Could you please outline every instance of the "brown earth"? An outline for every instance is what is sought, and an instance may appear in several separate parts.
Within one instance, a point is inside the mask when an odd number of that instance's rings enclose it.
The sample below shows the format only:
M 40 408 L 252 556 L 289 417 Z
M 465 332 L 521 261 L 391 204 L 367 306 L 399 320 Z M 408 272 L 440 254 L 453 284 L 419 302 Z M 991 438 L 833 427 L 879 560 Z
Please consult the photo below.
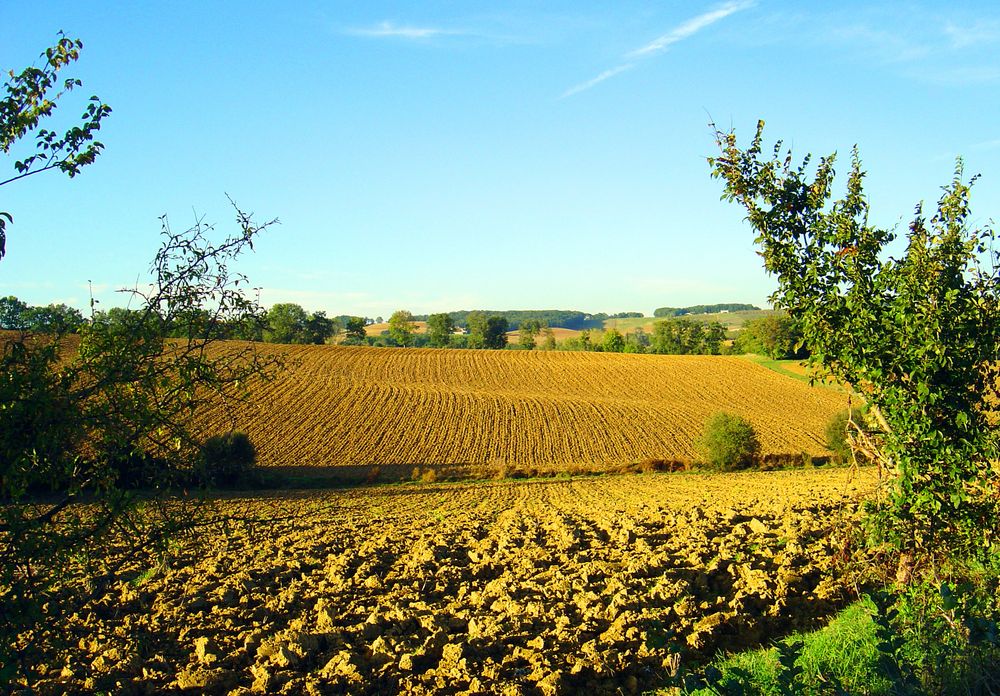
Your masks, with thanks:
M 113 693 L 442 694 L 632 694 L 661 684 L 680 659 L 754 645 L 792 629 L 812 626 L 851 597 L 833 561 L 842 543 L 837 536 L 856 516 L 858 496 L 872 489 L 874 473 L 837 469 L 718 475 L 659 474 L 509 483 L 388 486 L 362 489 L 226 498 L 208 502 L 204 515 L 225 514 L 229 521 L 177 546 L 160 566 L 151 555 L 133 558 L 126 580 L 113 583 L 60 631 L 69 645 L 58 658 L 42 658 L 38 693 Z
M 261 345 L 260 350 L 285 355 L 289 368 L 274 380 L 254 387 L 251 403 L 220 405 L 198 417 L 206 436 L 236 428 L 247 432 L 257 448 L 262 466 L 299 467 L 387 467 L 490 465 L 557 467 L 614 467 L 647 459 L 690 460 L 697 456 L 695 444 L 709 415 L 724 410 L 748 418 L 757 430 L 765 454 L 826 455 L 824 428 L 833 414 L 844 407 L 843 395 L 808 385 L 737 357 L 645 355 L 539 351 L 500 351 Z

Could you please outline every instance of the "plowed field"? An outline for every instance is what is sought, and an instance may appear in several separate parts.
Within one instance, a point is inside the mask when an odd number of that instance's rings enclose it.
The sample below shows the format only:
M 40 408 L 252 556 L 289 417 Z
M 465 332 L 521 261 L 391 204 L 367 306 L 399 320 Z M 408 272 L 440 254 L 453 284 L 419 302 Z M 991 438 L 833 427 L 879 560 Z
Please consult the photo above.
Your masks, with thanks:
M 691 460 L 705 419 L 722 409 L 748 418 L 757 428 L 765 453 L 825 454 L 823 430 L 832 413 L 844 407 L 843 395 L 808 385 L 735 357 L 635 355 L 528 351 L 489 351 L 311 346 L 264 346 L 260 349 L 285 353 L 290 368 L 272 382 L 255 387 L 253 401 L 232 413 L 221 407 L 200 416 L 206 434 L 237 428 L 247 431 L 258 450 L 260 463 L 265 466 L 332 467 L 371 465 L 462 465 L 500 464 L 560 467 L 626 464 L 646 459 Z
M 131 558 L 126 577 L 70 619 L 64 633 L 70 649 L 45 665 L 38 693 L 156 693 L 179 690 L 195 693 L 370 694 L 382 693 L 627 694 L 658 685 L 676 663 L 679 647 L 702 654 L 753 644 L 824 617 L 850 596 L 832 561 L 839 547 L 836 532 L 857 515 L 857 496 L 872 488 L 873 473 L 838 469 L 716 475 L 662 474 L 523 482 L 391 486 L 219 500 L 209 506 L 233 519 L 174 549 L 166 564 L 150 574 L 151 558 Z

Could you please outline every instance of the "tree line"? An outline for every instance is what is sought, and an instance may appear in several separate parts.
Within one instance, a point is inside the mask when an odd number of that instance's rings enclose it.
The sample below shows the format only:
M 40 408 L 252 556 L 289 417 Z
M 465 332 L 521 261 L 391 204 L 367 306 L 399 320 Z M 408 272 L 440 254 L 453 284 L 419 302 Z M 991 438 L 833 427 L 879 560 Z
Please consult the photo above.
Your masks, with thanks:
M 474 318 L 481 315 L 501 317 L 507 321 L 509 331 L 519 330 L 525 322 L 535 322 L 549 326 L 577 330 L 600 328 L 606 319 L 640 318 L 644 316 L 641 312 L 620 312 L 612 314 L 602 313 L 589 313 L 573 310 L 460 310 L 446 313 L 456 327 L 470 328 L 468 324 L 470 315 Z M 431 314 L 413 315 L 412 321 L 430 321 Z
M 711 313 L 759 310 L 760 308 L 751 304 L 729 303 L 721 303 L 723 304 L 701 305 L 696 305 L 682 308 L 670 307 L 661 307 L 654 310 L 654 317 L 658 318 L 663 317 L 675 317 L 694 314 L 711 314 Z
M 63 304 L 32 306 L 14 296 L 0 297 L 0 329 L 49 334 L 77 333 L 86 323 L 98 322 L 119 327 L 133 326 L 140 314 L 151 330 L 166 338 L 203 338 L 207 336 L 271 343 L 365 345 L 380 347 L 423 347 L 485 349 L 528 349 L 667 354 L 760 354 L 776 359 L 805 357 L 800 333 L 788 316 L 776 314 L 748 321 L 731 344 L 726 344 L 727 332 L 721 323 L 675 318 L 655 323 L 651 333 L 639 327 L 623 334 L 616 329 L 583 329 L 579 335 L 556 341 L 552 325 L 523 310 L 519 324 L 514 324 L 502 313 L 490 314 L 479 310 L 417 315 L 399 309 L 390 318 L 384 335 L 369 336 L 366 327 L 382 323 L 381 319 L 348 315 L 329 316 L 323 311 L 309 312 L 296 303 L 278 303 L 259 316 L 241 317 L 239 321 L 223 320 L 206 309 L 192 308 L 183 314 L 173 313 L 169 319 L 159 314 L 116 307 L 94 311 L 89 320 L 78 310 Z M 518 330 L 517 343 L 509 345 L 508 331 Z M 427 322 L 427 331 L 419 334 L 415 321 Z M 533 314 L 544 316 L 552 314 L 543 310 Z M 565 318 L 565 312 L 554 315 Z

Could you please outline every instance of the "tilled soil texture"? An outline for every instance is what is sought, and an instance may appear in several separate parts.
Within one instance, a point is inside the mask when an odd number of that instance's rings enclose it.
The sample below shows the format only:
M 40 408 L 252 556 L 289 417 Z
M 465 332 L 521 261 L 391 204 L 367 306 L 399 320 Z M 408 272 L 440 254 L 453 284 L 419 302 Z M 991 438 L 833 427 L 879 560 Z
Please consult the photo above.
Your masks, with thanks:
M 258 350 L 287 357 L 288 369 L 269 382 L 255 385 L 249 403 L 221 405 L 198 413 L 198 427 L 207 437 L 235 428 L 249 433 L 262 466 L 350 469 L 379 466 L 382 470 L 486 465 L 541 467 L 557 470 L 612 468 L 649 459 L 689 461 L 697 456 L 695 444 L 711 414 L 724 410 L 748 419 L 756 429 L 765 454 L 826 455 L 825 428 L 832 415 L 846 407 L 846 396 L 828 389 L 818 389 L 737 357 L 642 355 L 578 352 L 465 350 L 263 345 Z M 225 343 L 212 350 L 227 350 Z
M 874 472 L 835 469 L 716 475 L 660 474 L 517 482 L 386 486 L 355 490 L 272 494 L 214 500 L 211 508 L 234 516 L 227 526 L 181 546 L 158 572 L 148 572 L 150 559 L 136 561 L 128 576 L 68 622 L 69 651 L 47 668 L 39 693 L 109 692 L 118 693 L 441 694 L 634 693 L 661 684 L 678 660 L 761 643 L 791 629 L 812 626 L 850 598 L 835 562 L 841 544 L 836 534 L 857 517 L 858 498 L 873 489 Z

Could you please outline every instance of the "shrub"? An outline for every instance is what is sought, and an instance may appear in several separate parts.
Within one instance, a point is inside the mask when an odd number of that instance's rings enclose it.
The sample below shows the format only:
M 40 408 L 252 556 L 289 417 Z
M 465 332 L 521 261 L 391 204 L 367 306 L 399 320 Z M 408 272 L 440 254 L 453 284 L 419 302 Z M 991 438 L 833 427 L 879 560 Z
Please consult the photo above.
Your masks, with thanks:
M 864 426 L 864 412 L 858 408 L 853 408 L 849 411 L 840 412 L 834 415 L 827 424 L 825 433 L 827 446 L 831 451 L 838 462 L 850 462 L 852 457 L 850 444 L 847 435 L 848 419 L 850 415 L 850 420 L 862 427 Z
M 256 463 L 256 450 L 245 432 L 234 431 L 211 437 L 202 445 L 200 466 L 196 476 L 203 485 L 224 487 L 231 486 L 247 481 L 252 473 Z
M 711 416 L 707 422 L 702 436 L 698 444 L 704 464 L 717 470 L 733 470 L 751 467 L 759 457 L 761 448 L 755 430 L 748 420 L 732 414 L 721 412 Z

